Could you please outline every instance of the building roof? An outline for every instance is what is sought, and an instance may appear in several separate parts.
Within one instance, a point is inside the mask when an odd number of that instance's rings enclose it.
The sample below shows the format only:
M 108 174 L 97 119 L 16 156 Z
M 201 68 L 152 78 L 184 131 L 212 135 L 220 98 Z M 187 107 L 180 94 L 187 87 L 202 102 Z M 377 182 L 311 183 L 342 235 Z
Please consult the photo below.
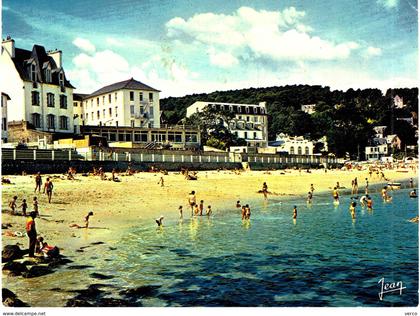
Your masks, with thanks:
M 34 45 L 32 51 L 27 50 L 18 48 L 15 48 L 15 56 L 12 60 L 22 80 L 27 81 L 31 81 L 30 67 L 33 62 L 35 62 L 37 75 L 36 82 L 47 83 L 57 85 L 59 85 L 59 72 L 64 69 L 58 68 L 53 58 L 49 56 L 46 52 L 44 47 L 39 45 Z M 44 69 L 49 65 L 51 69 L 51 83 L 46 81 Z M 64 77 L 64 86 L 70 88 L 75 88 L 66 78 L 63 70 Z
M 10 96 L 7 94 L 3 92 L 1 92 L 1 95 L 5 96 L 7 100 L 11 100 Z
M 120 90 L 124 89 L 139 90 L 144 90 L 148 91 L 161 92 L 143 83 L 133 79 L 134 78 L 129 78 L 131 79 L 119 82 L 103 87 L 100 89 L 85 97 L 88 98 L 109 93 Z
M 81 101 L 88 96 L 88 94 L 76 93 L 74 93 L 73 96 L 73 100 L 77 101 Z

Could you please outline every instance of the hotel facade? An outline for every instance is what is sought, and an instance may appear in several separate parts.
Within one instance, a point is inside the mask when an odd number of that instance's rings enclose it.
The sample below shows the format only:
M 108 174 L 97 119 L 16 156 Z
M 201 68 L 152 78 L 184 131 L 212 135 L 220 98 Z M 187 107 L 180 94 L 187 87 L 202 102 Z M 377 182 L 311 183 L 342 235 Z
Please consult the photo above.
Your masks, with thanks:
M 160 128 L 160 114 L 159 91 L 132 78 L 131 79 L 106 86 L 88 95 L 82 97 L 82 108 L 79 108 L 81 125 L 102 126 L 127 127 Z
M 242 104 L 230 103 L 210 102 L 198 101 L 187 108 L 186 116 L 189 117 L 196 113 L 204 111 L 207 107 L 211 107 L 217 110 L 229 111 L 234 113 L 234 118 L 228 122 L 223 123 L 228 127 L 230 131 L 238 137 L 244 139 L 249 147 L 266 147 L 268 144 L 268 124 L 266 108 L 266 102 L 261 102 L 258 104 Z
M 0 90 L 9 95 L 10 99 L 7 108 L 7 122 L 18 121 L 28 123 L 36 130 L 45 132 L 58 133 L 73 133 L 75 129 L 73 117 L 73 90 L 74 88 L 66 78 L 64 70 L 62 66 L 62 52 L 58 50 L 46 52 L 44 46 L 34 45 L 31 51 L 15 47 L 15 41 L 9 37 L 2 42 L 0 62 Z

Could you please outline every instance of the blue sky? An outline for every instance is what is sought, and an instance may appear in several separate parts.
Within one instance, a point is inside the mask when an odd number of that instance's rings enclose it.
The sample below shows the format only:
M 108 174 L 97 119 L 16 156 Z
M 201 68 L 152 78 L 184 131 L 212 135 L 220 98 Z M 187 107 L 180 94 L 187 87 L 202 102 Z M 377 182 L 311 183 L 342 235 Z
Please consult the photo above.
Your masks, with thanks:
M 10 35 L 15 39 L 16 47 L 31 49 L 33 44 L 43 45 L 47 50 L 57 48 L 63 50 L 63 62 L 67 77 L 77 88 L 77 92 L 89 93 L 107 84 L 133 77 L 162 91 L 161 96 L 181 96 L 187 94 L 220 90 L 292 84 L 314 84 L 327 85 L 335 89 L 378 87 L 383 90 L 389 87 L 412 87 L 417 85 L 417 56 L 418 49 L 417 2 L 413 0 L 360 0 L 356 1 L 312 0 L 283 1 L 155 0 L 87 1 L 3 0 L 2 15 L 3 36 Z

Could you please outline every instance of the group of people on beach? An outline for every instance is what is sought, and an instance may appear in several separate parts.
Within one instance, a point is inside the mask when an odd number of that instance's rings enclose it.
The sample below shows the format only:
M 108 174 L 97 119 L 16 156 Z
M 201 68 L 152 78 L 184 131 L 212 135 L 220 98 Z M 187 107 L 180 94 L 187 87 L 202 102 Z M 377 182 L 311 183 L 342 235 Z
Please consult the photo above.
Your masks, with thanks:
M 236 207 L 237 209 L 241 209 L 241 216 L 242 220 L 250 220 L 251 214 L 251 210 L 249 204 L 241 205 L 241 203 L 239 199 L 236 203 Z

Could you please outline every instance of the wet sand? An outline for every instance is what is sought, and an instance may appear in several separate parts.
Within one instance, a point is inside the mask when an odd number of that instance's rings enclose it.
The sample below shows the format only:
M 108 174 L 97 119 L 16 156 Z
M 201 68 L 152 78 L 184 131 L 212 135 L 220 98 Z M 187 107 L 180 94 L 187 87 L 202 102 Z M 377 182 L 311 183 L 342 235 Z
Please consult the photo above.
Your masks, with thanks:
M 218 171 L 198 172 L 198 181 L 188 181 L 179 173 L 164 174 L 165 186 L 161 187 L 158 183 L 162 173 L 138 173 L 132 176 L 119 175 L 121 182 L 104 181 L 92 176 L 86 178 L 77 173 L 76 180 L 53 179 L 54 191 L 50 205 L 45 194 L 34 194 L 34 178 L 30 176 L 13 176 L 7 177 L 15 184 L 3 185 L 2 202 L 2 223 L 12 223 L 12 228 L 2 230 L 3 245 L 20 243 L 21 248 L 26 248 L 28 242 L 25 232 L 25 218 L 21 216 L 12 216 L 4 212 L 8 207 L 8 203 L 14 195 L 18 196 L 18 207 L 25 197 L 31 211 L 33 196 L 38 196 L 41 217 L 37 219 L 37 231 L 49 244 L 58 246 L 63 254 L 72 253 L 77 249 L 93 241 L 105 241 L 112 236 L 113 232 L 137 225 L 139 219 L 150 219 L 150 225 L 156 225 L 154 219 L 162 215 L 167 219 L 174 219 L 179 216 L 178 208 L 181 204 L 184 209 L 184 217 L 189 217 L 191 212 L 187 202 L 188 193 L 195 189 L 198 203 L 202 198 L 206 207 L 210 204 L 215 214 L 230 206 L 234 209 L 237 199 L 246 204 L 256 200 L 263 199 L 263 195 L 257 192 L 262 188 L 262 182 L 267 182 L 270 199 L 279 200 L 293 196 L 300 196 L 305 200 L 311 183 L 315 186 L 314 196 L 330 191 L 338 180 L 343 192 L 351 190 L 351 180 L 357 177 L 359 184 L 359 194 L 365 191 L 365 178 L 369 177 L 369 184 L 387 183 L 374 175 L 370 179 L 367 171 L 333 171 L 313 170 L 309 173 L 292 170 L 283 171 L 277 170 L 269 173 L 260 171 L 250 171 L 237 175 L 229 171 Z M 394 171 L 385 171 L 385 176 L 393 181 L 404 179 L 403 186 L 407 186 L 409 177 L 418 178 L 414 172 L 402 173 Z M 90 219 L 90 229 L 70 228 L 70 224 L 84 225 L 84 217 L 92 210 L 94 214 Z M 20 231 L 24 237 L 6 236 L 7 232 L 11 233 Z M 44 183 L 47 175 L 43 175 Z

